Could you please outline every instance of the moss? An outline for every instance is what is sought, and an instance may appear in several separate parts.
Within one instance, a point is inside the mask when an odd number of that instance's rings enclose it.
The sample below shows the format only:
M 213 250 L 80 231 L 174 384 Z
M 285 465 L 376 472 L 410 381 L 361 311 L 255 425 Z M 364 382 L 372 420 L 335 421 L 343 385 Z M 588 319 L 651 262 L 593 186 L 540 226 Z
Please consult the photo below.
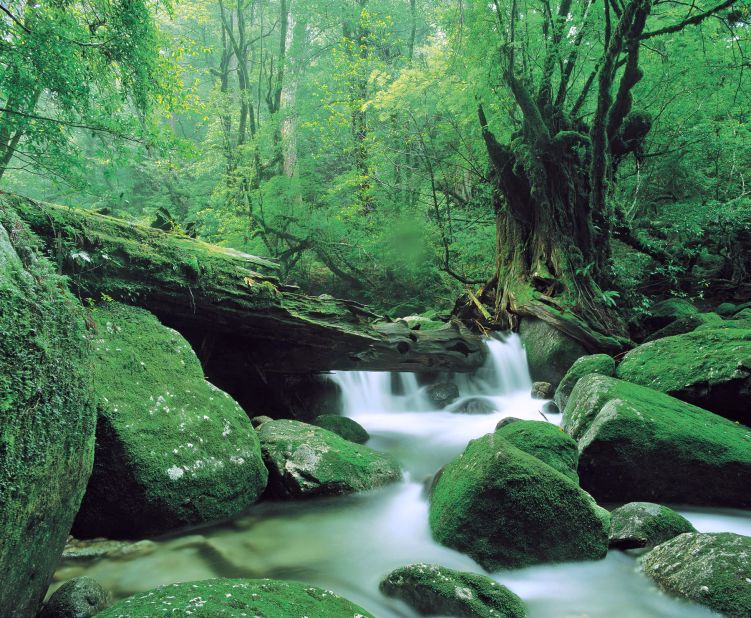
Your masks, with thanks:
M 694 313 L 676 319 L 657 331 L 648 336 L 644 341 L 647 342 L 666 337 L 682 334 L 693 331 L 700 327 L 722 326 L 723 320 L 717 313 Z
M 681 515 L 669 508 L 658 504 L 643 502 L 632 502 L 615 509 L 611 514 L 610 547 L 622 549 L 651 548 L 686 532 L 695 532 L 693 525 Z
M 350 418 L 339 415 L 331 414 L 324 414 L 315 418 L 313 424 L 317 426 L 330 431 L 351 442 L 362 444 L 366 443 L 370 437 L 367 431 L 358 423 Z
M 380 589 L 385 595 L 403 600 L 421 614 L 428 615 L 448 615 L 467 618 L 522 618 L 526 616 L 526 609 L 521 599 L 507 588 L 485 576 L 473 573 L 462 572 L 435 565 L 425 564 L 414 564 L 394 570 L 381 582 Z
M 0 511 L 0 568 L 2 572 L 0 591 L 0 616 L 33 615 L 44 594 L 63 547 L 86 486 L 93 460 L 95 417 L 89 375 L 90 363 L 85 336 L 84 314 L 80 305 L 67 290 L 66 280 L 56 274 L 52 264 L 40 254 L 38 241 L 13 212 L 0 205 L 0 369 Z
M 560 410 L 564 411 L 569 396 L 577 381 L 585 375 L 596 374 L 611 376 L 615 375 L 615 362 L 613 358 L 605 354 L 596 354 L 582 357 L 576 360 L 569 370 L 567 371 L 556 390 L 554 399 Z
M 329 591 L 297 582 L 273 580 L 217 579 L 168 585 L 124 599 L 98 615 L 99 618 L 157 618 L 161 616 L 190 616 L 194 618 L 238 618 L 245 617 L 268 618 L 373 618 L 371 614 L 347 600 Z
M 578 484 L 577 468 L 579 455 L 576 442 L 560 428 L 550 423 L 542 421 L 530 421 L 521 420 L 504 425 L 496 430 L 496 435 L 504 439 L 517 448 L 537 458 Z
M 751 612 L 751 537 L 730 533 L 686 533 L 658 546 L 646 555 L 642 561 L 644 572 L 655 580 L 663 590 L 703 605 L 729 618 L 748 618 Z
M 731 422 L 707 411 L 651 389 L 606 376 L 590 375 L 581 379 L 574 388 L 564 412 L 564 429 L 578 441 L 580 454 L 579 473 L 582 486 L 599 500 L 614 501 L 633 501 L 638 500 L 747 507 L 751 505 L 751 497 L 748 493 L 748 480 L 751 476 L 751 429 Z
M 629 352 L 617 368 L 617 377 L 654 389 L 710 410 L 723 416 L 751 424 L 751 415 L 747 401 L 751 394 L 751 330 L 731 329 L 711 329 L 663 338 L 640 346 Z
M 96 330 L 92 333 L 95 389 L 98 399 L 97 445 L 94 472 L 75 527 L 75 532 L 86 537 L 101 536 L 131 537 L 157 533 L 187 525 L 229 518 L 249 506 L 263 491 L 268 477 L 261 458 L 259 441 L 246 414 L 228 395 L 205 381 L 200 363 L 189 344 L 176 332 L 163 326 L 148 311 L 111 302 L 95 307 L 90 314 Z
M 581 344 L 542 320 L 531 318 L 524 318 L 522 322 L 519 331 L 522 343 L 525 349 L 532 379 L 536 381 L 545 381 L 556 387 L 568 370 L 578 358 L 587 354 L 586 348 Z
M 570 479 L 533 456 L 518 449 L 496 434 L 489 434 L 470 443 L 464 453 L 445 466 L 433 489 L 430 507 L 430 525 L 433 536 L 438 542 L 468 554 L 487 569 L 517 568 L 540 563 L 603 558 L 607 551 L 607 535 L 606 518 L 589 495 L 584 492 Z
M 287 498 L 350 493 L 375 488 L 401 479 L 400 465 L 390 456 L 346 440 L 328 430 L 292 420 L 277 420 L 263 423 L 258 429 L 265 462 L 269 470 L 269 491 L 272 496 Z

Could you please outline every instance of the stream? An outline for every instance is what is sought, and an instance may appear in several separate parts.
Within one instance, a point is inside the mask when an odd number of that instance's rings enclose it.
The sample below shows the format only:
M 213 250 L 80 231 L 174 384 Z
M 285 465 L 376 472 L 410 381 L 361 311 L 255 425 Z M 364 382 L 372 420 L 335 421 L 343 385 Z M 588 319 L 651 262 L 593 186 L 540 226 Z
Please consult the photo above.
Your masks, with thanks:
M 359 604 L 379 618 L 416 617 L 404 603 L 381 596 L 377 584 L 392 569 L 416 562 L 434 563 L 461 570 L 484 572 L 471 558 L 432 542 L 428 525 L 428 505 L 424 486 L 439 468 L 465 449 L 467 441 L 492 431 L 499 420 L 508 416 L 542 421 L 541 402 L 530 398 L 531 382 L 523 349 L 517 335 L 488 341 L 490 352 L 486 365 L 474 374 L 455 378 L 462 398 L 451 407 L 459 407 L 466 398 L 486 398 L 496 412 L 472 415 L 432 410 L 414 375 L 367 372 L 335 372 L 332 377 L 342 388 L 346 415 L 358 421 L 371 434 L 370 447 L 393 454 L 401 463 L 405 474 L 401 483 L 363 494 L 294 502 L 265 502 L 254 506 L 244 515 L 232 521 L 142 543 L 126 556 L 63 560 L 55 576 L 56 585 L 72 577 L 88 575 L 98 580 L 117 599 L 167 583 L 222 577 L 295 579 L 330 589 Z M 592 617 L 624 618 L 661 617 L 687 618 L 715 616 L 711 611 L 672 598 L 657 591 L 650 581 L 638 572 L 636 559 L 628 553 L 612 550 L 603 561 L 540 566 L 496 573 L 491 576 L 521 596 L 528 606 L 530 618 Z M 751 535 L 751 513 L 724 509 L 677 508 L 700 532 L 725 531 Z M 549 422 L 560 423 L 560 415 L 547 416 Z

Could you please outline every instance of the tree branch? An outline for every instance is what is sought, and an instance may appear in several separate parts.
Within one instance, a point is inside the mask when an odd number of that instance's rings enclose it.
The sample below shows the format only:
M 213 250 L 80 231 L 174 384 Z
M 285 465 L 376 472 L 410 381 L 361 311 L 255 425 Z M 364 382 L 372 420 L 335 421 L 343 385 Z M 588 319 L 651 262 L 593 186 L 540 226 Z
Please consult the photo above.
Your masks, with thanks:
M 735 4 L 738 0 L 727 0 L 713 8 L 689 18 L 671 26 L 648 32 L 642 34 L 639 40 L 646 40 L 653 37 L 680 31 L 690 25 L 696 25 L 715 14 Z

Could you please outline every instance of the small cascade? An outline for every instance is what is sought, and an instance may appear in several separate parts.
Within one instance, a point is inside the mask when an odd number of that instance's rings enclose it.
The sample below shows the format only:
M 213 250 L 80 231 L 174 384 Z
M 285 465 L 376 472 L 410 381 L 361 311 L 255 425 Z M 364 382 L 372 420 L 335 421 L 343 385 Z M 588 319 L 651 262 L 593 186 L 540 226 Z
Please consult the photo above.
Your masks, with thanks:
M 459 374 L 455 380 L 463 397 L 476 396 L 496 396 L 531 390 L 532 380 L 529 372 L 526 354 L 518 335 L 494 333 L 486 341 L 489 352 L 487 359 L 483 366 L 473 374 Z
M 419 411 L 428 409 L 429 405 L 420 388 L 415 374 L 406 373 L 373 372 L 363 371 L 340 371 L 331 373 L 331 379 L 341 387 L 344 411 L 347 416 L 360 416 L 367 413 L 380 412 Z

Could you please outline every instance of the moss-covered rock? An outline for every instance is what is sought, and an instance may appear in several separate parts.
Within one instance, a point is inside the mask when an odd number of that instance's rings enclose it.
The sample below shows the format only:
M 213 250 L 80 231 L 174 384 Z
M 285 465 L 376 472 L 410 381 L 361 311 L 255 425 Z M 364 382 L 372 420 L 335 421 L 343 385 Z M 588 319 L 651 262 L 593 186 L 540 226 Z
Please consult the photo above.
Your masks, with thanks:
M 536 381 L 542 381 L 550 383 L 553 387 L 557 387 L 564 375 L 578 358 L 587 354 L 586 350 L 581 344 L 542 320 L 530 318 L 524 318 L 521 323 L 519 331 L 522 343 L 525 349 L 532 379 Z
M 716 313 L 713 312 L 709 313 L 696 313 L 679 318 L 669 323 L 669 324 L 646 337 L 644 343 L 662 338 L 687 333 L 693 331 L 701 326 L 714 325 L 721 325 L 724 319 Z
M 39 252 L 37 240 L 15 216 L 0 204 L 0 420 L 0 580 L 0 616 L 32 616 L 45 593 L 83 495 L 93 462 L 95 411 L 91 389 L 90 368 L 83 308 L 67 290 L 66 280 L 56 274 L 52 264 Z
M 370 437 L 367 431 L 358 423 L 350 418 L 338 415 L 327 414 L 316 417 L 313 424 L 317 426 L 335 433 L 346 440 L 359 444 L 363 444 L 367 442 Z
M 526 608 L 519 597 L 502 585 L 483 575 L 458 571 L 435 565 L 425 564 L 414 564 L 392 571 L 380 584 L 380 590 L 388 596 L 401 599 L 422 615 L 444 615 L 462 618 L 522 618 L 526 616 Z
M 167 585 L 124 599 L 98 615 L 98 618 L 152 618 L 180 616 L 189 616 L 196 618 L 373 618 L 371 614 L 349 601 L 329 591 L 297 582 L 272 580 L 216 579 Z
M 578 470 L 582 487 L 601 501 L 625 502 L 642 500 L 659 502 L 746 507 L 751 506 L 748 484 L 751 477 L 751 429 L 731 422 L 710 412 L 648 388 L 606 376 L 588 375 L 579 380 L 572 392 L 564 413 L 564 429 L 578 441 L 580 454 Z
M 487 569 L 517 568 L 540 563 L 604 558 L 607 550 L 608 513 L 596 505 L 593 499 L 569 478 L 533 456 L 518 449 L 496 432 L 470 442 L 464 453 L 445 466 L 433 489 L 430 507 L 430 525 L 433 536 L 438 542 L 468 554 Z M 507 426 L 511 429 L 522 421 Z
M 646 331 L 650 333 L 663 328 L 677 319 L 692 315 L 699 313 L 699 311 L 692 302 L 687 299 L 679 298 L 670 298 L 656 303 L 650 308 L 648 313 L 642 319 L 642 324 Z
M 617 377 L 663 392 L 731 419 L 751 424 L 751 329 L 709 329 L 660 339 L 640 346 L 629 352 L 617 368 Z
M 610 547 L 621 549 L 652 548 L 681 534 L 689 532 L 695 532 L 693 525 L 681 515 L 669 508 L 658 504 L 646 502 L 631 502 L 611 511 L 611 523 L 609 539 Z
M 399 464 L 390 456 L 351 442 L 326 429 L 291 420 L 275 420 L 261 425 L 258 430 L 264 459 L 269 470 L 269 494 L 273 497 L 286 498 L 345 494 L 375 488 L 398 480 L 402 477 Z
M 642 565 L 645 573 L 654 579 L 663 590 L 703 605 L 729 618 L 748 618 L 751 614 L 751 537 L 730 533 L 686 533 L 656 547 L 643 558 Z
M 569 370 L 566 373 L 555 392 L 554 400 L 561 412 L 565 409 L 569 396 L 577 381 L 585 375 L 596 374 L 611 376 L 615 375 L 615 361 L 611 356 L 604 354 L 596 354 L 582 357 L 576 360 Z
M 68 581 L 55 591 L 39 614 L 37 618 L 91 618 L 106 608 L 111 602 L 110 594 L 95 580 L 89 577 L 83 576 Z
M 542 421 L 536 421 L 518 420 L 520 421 L 504 425 L 496 430 L 496 435 L 506 440 L 519 449 L 539 459 L 551 467 L 578 483 L 577 467 L 579 454 L 577 444 L 572 438 L 556 425 Z
M 94 471 L 74 527 L 74 535 L 85 538 L 99 536 L 126 538 L 156 534 L 184 526 L 229 518 L 244 510 L 260 496 L 266 486 L 267 474 L 261 458 L 259 440 L 246 414 L 232 398 L 205 381 L 199 361 L 189 344 L 177 332 L 165 327 L 148 311 L 112 302 L 93 308 L 91 316 L 95 325 L 93 341 L 95 387 L 98 398 L 98 420 Z

